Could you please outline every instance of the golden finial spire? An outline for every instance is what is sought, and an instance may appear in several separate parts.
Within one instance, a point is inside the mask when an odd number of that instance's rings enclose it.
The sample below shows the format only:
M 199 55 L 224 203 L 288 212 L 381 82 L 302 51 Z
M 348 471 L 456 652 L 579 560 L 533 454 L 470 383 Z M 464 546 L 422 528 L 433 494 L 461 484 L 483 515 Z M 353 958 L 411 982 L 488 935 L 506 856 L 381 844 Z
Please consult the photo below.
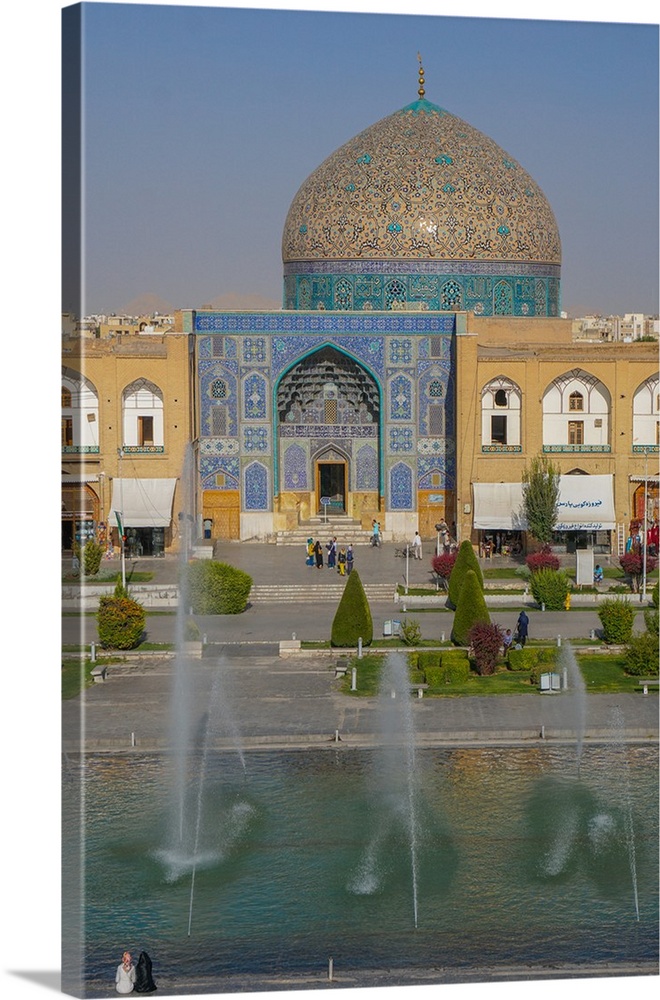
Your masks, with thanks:
M 421 55 L 418 51 L 417 55 L 419 63 L 419 86 L 418 93 L 420 100 L 424 98 L 425 93 L 424 84 L 424 70 L 423 68 Z

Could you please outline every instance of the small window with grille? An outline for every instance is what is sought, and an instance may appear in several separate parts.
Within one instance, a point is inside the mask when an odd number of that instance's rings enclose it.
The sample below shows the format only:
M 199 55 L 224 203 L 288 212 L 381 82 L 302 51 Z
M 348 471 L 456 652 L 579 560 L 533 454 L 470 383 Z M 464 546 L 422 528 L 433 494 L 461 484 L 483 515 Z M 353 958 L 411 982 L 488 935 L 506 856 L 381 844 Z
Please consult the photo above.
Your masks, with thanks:
M 430 336 L 430 344 L 429 353 L 431 358 L 442 358 L 442 346 L 443 338 L 440 336 Z
M 225 405 L 221 404 L 215 404 L 211 410 L 211 432 L 213 437 L 221 437 L 227 435 L 227 410 Z
M 327 424 L 333 424 L 337 423 L 337 399 L 324 399 L 324 422 Z
M 225 340 L 224 336 L 214 335 L 211 339 L 212 357 L 225 357 Z
M 569 399 L 569 411 L 584 411 L 584 397 L 579 391 L 575 391 L 570 394 Z
M 429 434 L 436 437 L 443 436 L 444 432 L 444 409 L 441 405 L 433 404 L 429 406 Z

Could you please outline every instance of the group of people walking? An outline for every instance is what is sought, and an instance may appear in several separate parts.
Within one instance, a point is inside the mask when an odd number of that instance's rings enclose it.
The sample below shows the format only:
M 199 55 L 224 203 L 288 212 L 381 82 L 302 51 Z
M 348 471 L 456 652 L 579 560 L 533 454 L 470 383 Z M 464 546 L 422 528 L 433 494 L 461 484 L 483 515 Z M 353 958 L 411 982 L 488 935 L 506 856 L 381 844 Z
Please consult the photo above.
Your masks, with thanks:
M 346 548 L 338 546 L 336 537 L 334 535 L 325 546 L 327 553 L 327 569 L 336 569 L 340 576 L 350 575 L 354 564 L 354 554 L 351 543 Z M 306 544 L 306 563 L 308 567 L 315 567 L 320 570 L 324 568 L 324 546 L 320 540 L 309 537 Z

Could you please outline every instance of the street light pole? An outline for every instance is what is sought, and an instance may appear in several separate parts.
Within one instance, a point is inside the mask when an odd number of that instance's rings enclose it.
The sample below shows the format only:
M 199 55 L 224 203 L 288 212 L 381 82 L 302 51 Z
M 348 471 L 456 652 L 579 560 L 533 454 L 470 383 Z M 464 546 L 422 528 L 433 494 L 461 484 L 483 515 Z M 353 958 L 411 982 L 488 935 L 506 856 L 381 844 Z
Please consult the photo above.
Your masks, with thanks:
M 648 448 L 645 448 L 645 455 L 644 490 L 644 510 L 642 543 L 643 563 L 642 586 L 640 592 L 640 602 L 644 601 L 646 593 L 647 577 L 647 530 L 648 508 Z

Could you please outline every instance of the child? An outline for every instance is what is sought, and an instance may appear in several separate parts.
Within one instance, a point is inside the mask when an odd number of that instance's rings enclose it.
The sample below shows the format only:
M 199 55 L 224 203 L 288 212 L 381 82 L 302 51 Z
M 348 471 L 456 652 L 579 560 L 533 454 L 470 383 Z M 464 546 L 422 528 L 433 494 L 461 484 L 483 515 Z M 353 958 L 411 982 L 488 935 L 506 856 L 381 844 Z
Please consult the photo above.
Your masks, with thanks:
M 345 575 L 346 561 L 346 554 L 345 549 L 341 548 L 338 554 L 338 571 L 339 575 L 343 576 Z

